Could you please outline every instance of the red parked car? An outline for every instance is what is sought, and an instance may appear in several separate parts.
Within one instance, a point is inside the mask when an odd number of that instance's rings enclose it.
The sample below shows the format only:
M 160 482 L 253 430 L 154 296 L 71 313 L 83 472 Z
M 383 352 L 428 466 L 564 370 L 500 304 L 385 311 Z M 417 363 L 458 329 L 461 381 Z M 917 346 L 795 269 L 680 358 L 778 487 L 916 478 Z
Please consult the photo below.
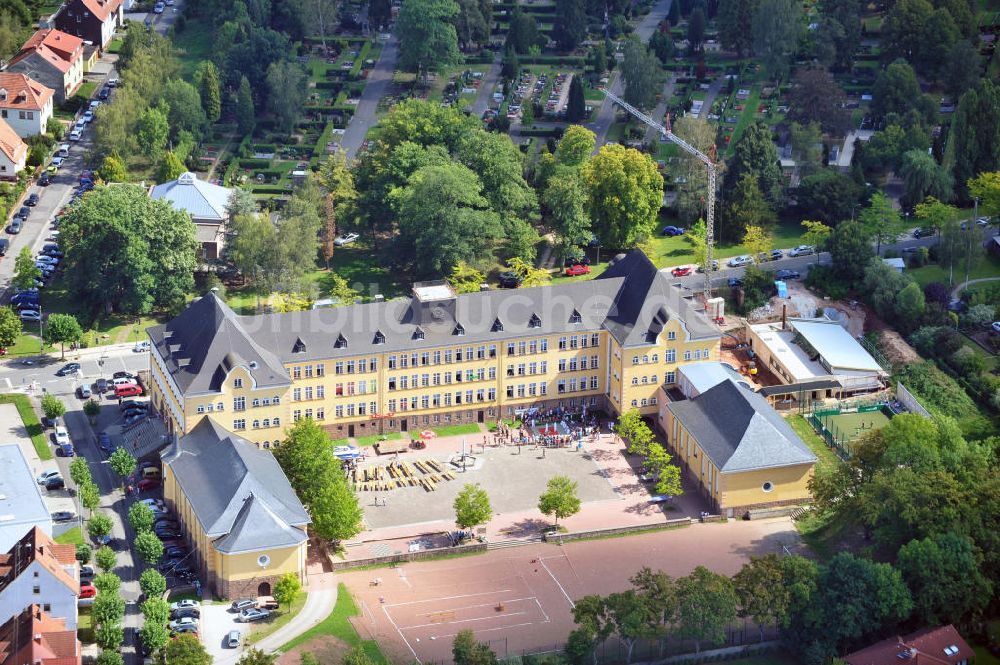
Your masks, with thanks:
M 80 599 L 84 599 L 91 598 L 95 597 L 97 592 L 95 587 L 91 584 L 82 584 L 80 588 L 80 593 L 78 597 Z
M 139 491 L 146 491 L 156 489 L 160 486 L 160 482 L 156 479 L 146 478 L 138 482 L 137 487 Z
M 692 272 L 692 266 L 680 266 L 671 270 L 671 274 L 675 277 L 681 277 L 690 275 Z
M 574 265 L 566 268 L 565 273 L 566 276 L 576 276 L 588 274 L 590 273 L 590 266 L 582 265 Z
M 142 395 L 142 388 L 135 384 L 126 384 L 117 386 L 114 391 L 114 396 L 117 398 L 133 397 Z

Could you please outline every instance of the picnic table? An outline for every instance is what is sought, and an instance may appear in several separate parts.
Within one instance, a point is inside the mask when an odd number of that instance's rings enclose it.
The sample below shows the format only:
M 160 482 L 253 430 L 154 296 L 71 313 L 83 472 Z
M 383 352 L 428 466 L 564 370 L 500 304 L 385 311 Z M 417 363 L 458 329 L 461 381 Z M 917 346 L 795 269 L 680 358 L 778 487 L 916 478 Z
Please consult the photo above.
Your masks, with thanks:
M 409 446 L 409 441 L 405 439 L 394 439 L 396 440 L 381 441 L 373 445 L 378 455 L 391 454 L 408 451 Z

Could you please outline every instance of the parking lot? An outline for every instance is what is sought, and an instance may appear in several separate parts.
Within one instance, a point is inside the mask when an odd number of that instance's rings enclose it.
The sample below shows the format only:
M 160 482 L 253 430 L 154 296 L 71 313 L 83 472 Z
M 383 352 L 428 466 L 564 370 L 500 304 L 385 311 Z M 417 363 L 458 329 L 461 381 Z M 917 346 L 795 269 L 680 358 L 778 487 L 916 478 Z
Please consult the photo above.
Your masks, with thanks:
M 242 651 L 245 647 L 245 638 L 249 631 L 251 625 L 236 621 L 240 614 L 229 611 L 230 603 L 220 604 L 203 605 L 201 617 L 202 625 L 202 641 L 209 654 L 216 660 L 233 654 L 234 650 L 225 646 L 225 641 L 230 631 L 237 630 L 241 633 L 241 645 L 237 651 Z

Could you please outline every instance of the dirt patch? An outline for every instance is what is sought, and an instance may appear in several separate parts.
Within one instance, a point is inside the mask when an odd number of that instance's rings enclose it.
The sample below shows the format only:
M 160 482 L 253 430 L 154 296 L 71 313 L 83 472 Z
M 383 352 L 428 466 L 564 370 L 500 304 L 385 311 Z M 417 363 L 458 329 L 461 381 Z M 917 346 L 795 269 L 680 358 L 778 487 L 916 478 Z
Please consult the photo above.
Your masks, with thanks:
M 879 346 L 887 358 L 893 366 L 907 364 L 918 363 L 923 360 L 916 351 L 900 336 L 898 332 L 890 330 L 883 330 L 880 337 Z
M 320 665 L 336 665 L 340 663 L 345 655 L 351 651 L 350 646 L 333 636 L 323 635 L 312 639 L 305 643 L 281 655 L 275 662 L 279 665 L 301 665 L 301 653 L 308 652 L 315 656 Z

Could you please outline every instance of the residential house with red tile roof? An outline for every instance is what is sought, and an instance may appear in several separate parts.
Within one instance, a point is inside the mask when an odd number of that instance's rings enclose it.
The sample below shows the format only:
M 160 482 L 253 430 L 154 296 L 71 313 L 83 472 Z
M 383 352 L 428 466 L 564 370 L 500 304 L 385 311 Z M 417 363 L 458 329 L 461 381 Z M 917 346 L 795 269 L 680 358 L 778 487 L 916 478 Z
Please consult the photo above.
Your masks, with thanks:
M 0 624 L 5 623 L 36 603 L 49 616 L 64 619 L 67 629 L 75 631 L 77 627 L 77 603 L 80 590 L 79 564 L 76 560 L 76 546 L 57 544 L 38 527 L 34 527 L 6 553 L 0 554 Z
M 123 21 L 123 0 L 68 0 L 54 19 L 55 25 L 58 29 L 78 37 L 102 50 L 106 47 L 114 37 L 116 31 Z
M 55 104 L 59 105 L 76 92 L 83 80 L 84 43 L 82 39 L 57 29 L 48 28 L 36 31 L 25 43 L 20 50 L 10 61 L 5 71 L 9 73 L 23 73 L 35 81 L 53 90 Z
M 975 658 L 975 652 L 952 625 L 925 628 L 905 636 L 886 639 L 863 649 L 844 656 L 843 660 L 850 665 L 967 665 Z
M 27 74 L 2 71 L 0 75 L 0 116 L 20 137 L 24 138 L 45 133 L 48 121 L 53 116 L 53 90 L 32 79 Z
M 35 604 L 26 608 L 19 614 L 11 618 L 0 627 L 0 665 L 82 665 L 82 648 L 75 629 L 67 629 L 65 619 L 48 616 L 39 605 Z
M 0 180 L 16 180 L 18 173 L 24 169 L 29 150 L 27 145 L 5 120 L 0 120 Z

